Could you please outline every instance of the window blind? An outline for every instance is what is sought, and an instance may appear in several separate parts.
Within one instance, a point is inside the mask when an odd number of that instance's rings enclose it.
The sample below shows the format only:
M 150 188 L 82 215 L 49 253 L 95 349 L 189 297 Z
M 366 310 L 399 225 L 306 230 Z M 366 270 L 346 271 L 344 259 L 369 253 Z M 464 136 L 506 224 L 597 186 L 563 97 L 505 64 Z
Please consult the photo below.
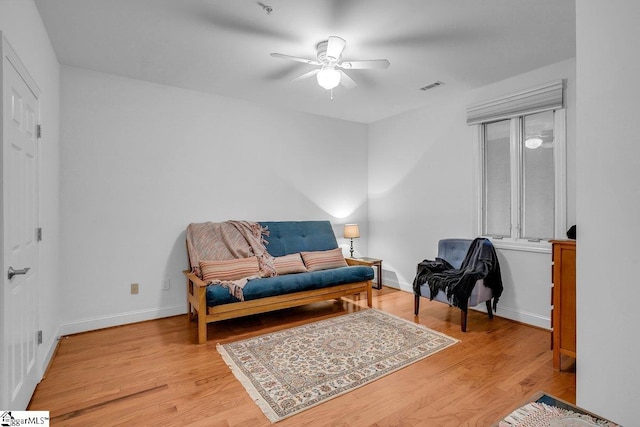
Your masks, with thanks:
M 467 124 L 470 125 L 505 119 L 517 116 L 555 109 L 563 108 L 563 80 L 556 80 L 534 88 L 494 100 L 470 105 L 467 108 Z

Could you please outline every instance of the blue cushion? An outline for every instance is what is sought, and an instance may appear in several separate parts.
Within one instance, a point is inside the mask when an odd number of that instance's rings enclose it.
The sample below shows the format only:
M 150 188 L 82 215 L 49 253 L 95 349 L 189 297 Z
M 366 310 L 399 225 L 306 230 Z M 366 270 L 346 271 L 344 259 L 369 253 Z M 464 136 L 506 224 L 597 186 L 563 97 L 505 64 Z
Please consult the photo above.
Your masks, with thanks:
M 250 300 L 273 296 L 308 290 L 319 289 L 338 285 L 372 280 L 374 276 L 373 268 L 365 266 L 348 266 L 334 269 L 264 278 L 251 280 L 245 285 L 243 292 L 245 300 Z M 209 285 L 206 290 L 207 306 L 213 306 L 240 301 L 229 294 L 229 290 L 219 285 Z
M 451 264 L 454 268 L 459 269 L 461 266 L 465 258 L 472 241 L 471 239 L 465 239 L 454 238 L 450 239 L 443 239 L 438 242 L 438 257 L 444 259 Z
M 275 257 L 306 251 L 321 251 L 333 249 L 338 247 L 335 235 L 329 221 L 284 221 L 280 222 L 259 222 L 263 227 L 268 226 L 269 236 L 264 238 L 268 243 L 266 247 L 269 254 Z

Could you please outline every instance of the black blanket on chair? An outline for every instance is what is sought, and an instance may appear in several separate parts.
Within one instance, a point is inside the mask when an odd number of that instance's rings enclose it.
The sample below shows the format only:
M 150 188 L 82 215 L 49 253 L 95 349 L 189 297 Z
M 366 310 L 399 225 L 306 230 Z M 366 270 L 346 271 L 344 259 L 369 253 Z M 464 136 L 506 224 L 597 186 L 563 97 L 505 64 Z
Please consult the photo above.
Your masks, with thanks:
M 492 289 L 493 295 L 493 311 L 503 291 L 499 262 L 494 248 L 489 239 L 481 238 L 475 238 L 471 244 L 460 268 L 456 269 L 444 259 L 438 258 L 434 260 L 425 260 L 418 264 L 417 273 L 413 283 L 414 293 L 420 296 L 420 286 L 428 283 L 431 294 L 431 299 L 441 290 L 445 292 L 450 303 L 463 310 L 467 310 L 469 298 L 477 280 L 484 279 L 484 285 Z

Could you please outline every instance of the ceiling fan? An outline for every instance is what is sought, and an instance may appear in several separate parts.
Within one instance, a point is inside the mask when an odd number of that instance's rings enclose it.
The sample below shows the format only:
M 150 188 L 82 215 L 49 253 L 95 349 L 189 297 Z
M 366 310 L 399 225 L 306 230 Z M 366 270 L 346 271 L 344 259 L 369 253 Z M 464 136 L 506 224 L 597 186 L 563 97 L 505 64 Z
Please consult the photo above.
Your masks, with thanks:
M 315 75 L 320 86 L 327 90 L 333 89 L 340 84 L 347 88 L 351 88 L 356 86 L 356 82 L 347 75 L 343 70 L 358 69 L 385 69 L 389 67 L 390 63 L 387 59 L 383 59 L 352 61 L 342 61 L 342 54 L 346 45 L 346 41 L 340 37 L 334 36 L 330 36 L 327 40 L 320 42 L 317 46 L 317 59 L 313 60 L 277 53 L 271 53 L 272 57 L 284 59 L 321 67 L 304 74 L 292 80 L 297 81 L 311 77 Z

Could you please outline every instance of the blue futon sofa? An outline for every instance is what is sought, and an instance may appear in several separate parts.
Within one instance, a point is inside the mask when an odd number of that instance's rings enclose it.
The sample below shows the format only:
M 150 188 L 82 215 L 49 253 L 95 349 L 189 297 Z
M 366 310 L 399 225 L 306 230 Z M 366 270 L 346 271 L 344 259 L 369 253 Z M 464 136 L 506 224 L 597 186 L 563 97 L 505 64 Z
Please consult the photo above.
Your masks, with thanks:
M 357 265 L 350 265 L 346 267 L 261 278 L 250 280 L 243 288 L 244 302 L 231 295 L 228 289 L 220 285 L 207 284 L 190 269 L 183 272 L 187 276 L 188 312 L 189 317 L 197 316 L 198 324 L 198 344 L 207 342 L 207 324 L 211 322 L 307 304 L 328 299 L 335 299 L 366 291 L 368 307 L 372 307 L 372 280 L 374 276 L 372 267 Z M 267 227 L 269 234 L 265 239 L 268 243 L 266 247 L 270 255 L 276 257 L 303 252 L 323 251 L 339 248 L 330 221 L 285 221 L 283 222 L 259 222 L 263 227 Z

